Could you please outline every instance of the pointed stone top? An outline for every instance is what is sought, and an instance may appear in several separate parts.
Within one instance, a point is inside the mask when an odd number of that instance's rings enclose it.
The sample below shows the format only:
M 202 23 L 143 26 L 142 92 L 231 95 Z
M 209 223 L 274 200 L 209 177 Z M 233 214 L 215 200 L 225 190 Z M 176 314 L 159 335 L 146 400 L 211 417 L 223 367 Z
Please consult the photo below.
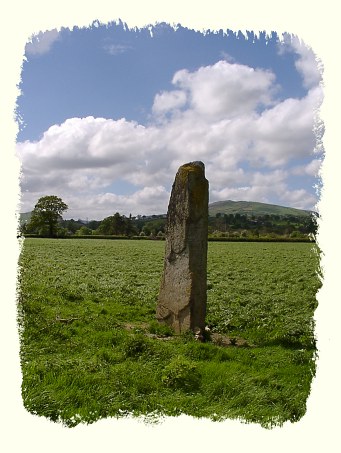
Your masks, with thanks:
M 205 166 L 203 162 L 201 161 L 192 161 L 194 162 L 189 162 L 185 164 L 184 164 L 179 168 L 183 167 L 194 166 L 199 166 L 204 172 L 205 170 Z

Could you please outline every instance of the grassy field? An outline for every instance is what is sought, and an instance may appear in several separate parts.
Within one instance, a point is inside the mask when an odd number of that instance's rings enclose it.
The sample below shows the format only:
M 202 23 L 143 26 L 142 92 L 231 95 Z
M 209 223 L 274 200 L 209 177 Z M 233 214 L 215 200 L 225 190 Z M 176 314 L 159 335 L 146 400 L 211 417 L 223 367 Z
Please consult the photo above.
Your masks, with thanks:
M 27 410 L 71 427 L 81 422 L 91 423 L 102 417 L 120 417 L 129 413 L 150 420 L 158 420 L 160 416 L 184 414 L 216 420 L 234 418 L 268 427 L 298 420 L 304 415 L 312 378 L 315 372 L 315 346 L 313 330 L 313 317 L 320 280 L 317 274 L 319 259 L 313 243 L 209 243 L 208 264 L 208 308 L 207 321 L 212 331 L 246 340 L 247 346 L 219 346 L 211 342 L 199 343 L 190 335 L 174 336 L 170 330 L 157 324 L 154 317 L 163 263 L 164 241 L 26 239 L 20 259 L 18 302 L 18 321 L 21 339 L 22 387 L 23 402 Z

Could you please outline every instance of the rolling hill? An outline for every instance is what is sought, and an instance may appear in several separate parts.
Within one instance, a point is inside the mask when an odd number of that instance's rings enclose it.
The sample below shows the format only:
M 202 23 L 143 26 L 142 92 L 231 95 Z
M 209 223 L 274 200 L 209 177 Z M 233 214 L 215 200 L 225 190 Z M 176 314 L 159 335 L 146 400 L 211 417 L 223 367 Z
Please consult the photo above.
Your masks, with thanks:
M 32 212 L 28 212 L 24 213 L 20 213 L 19 218 L 21 224 L 24 223 L 28 222 L 30 220 Z
M 217 213 L 226 214 L 241 214 L 251 216 L 251 215 L 260 216 L 268 214 L 268 215 L 272 215 L 289 216 L 287 215 L 302 217 L 307 217 L 311 215 L 311 211 L 301 210 L 299 209 L 269 204 L 259 202 L 241 201 L 235 201 L 227 200 L 211 203 L 209 205 L 209 216 L 215 217 Z M 31 212 L 24 213 L 20 213 L 20 223 L 24 223 L 30 220 Z M 166 213 L 161 215 L 147 216 L 148 218 L 157 217 L 166 217 Z
M 268 215 L 275 215 L 286 216 L 290 215 L 295 216 L 306 217 L 310 215 L 312 211 L 309 211 L 293 208 L 257 202 L 241 201 L 234 201 L 228 200 L 226 201 L 222 201 L 211 203 L 209 205 L 209 215 L 214 217 L 217 213 L 226 214 L 241 214 L 250 216 L 253 215 L 257 216 Z

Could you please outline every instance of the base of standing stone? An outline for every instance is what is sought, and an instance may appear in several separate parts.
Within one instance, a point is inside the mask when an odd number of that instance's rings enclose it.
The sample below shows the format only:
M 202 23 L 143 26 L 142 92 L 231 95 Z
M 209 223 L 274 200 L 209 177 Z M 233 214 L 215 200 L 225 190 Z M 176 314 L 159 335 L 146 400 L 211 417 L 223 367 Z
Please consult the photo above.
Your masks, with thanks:
M 208 182 L 205 177 L 205 168 L 203 162 L 191 162 L 180 167 L 175 178 L 168 208 L 167 218 L 164 268 L 156 314 L 157 320 L 172 327 L 177 334 L 189 330 L 195 331 L 199 329 L 203 332 L 205 325 L 207 294 L 206 280 L 207 276 L 207 245 L 208 223 Z

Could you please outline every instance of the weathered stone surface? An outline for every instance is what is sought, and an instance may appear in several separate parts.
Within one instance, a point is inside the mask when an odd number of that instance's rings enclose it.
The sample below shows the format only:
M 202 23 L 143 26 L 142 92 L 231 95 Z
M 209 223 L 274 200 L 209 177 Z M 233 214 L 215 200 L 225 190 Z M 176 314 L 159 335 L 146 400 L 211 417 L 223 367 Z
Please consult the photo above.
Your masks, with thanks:
M 167 219 L 166 238 L 164 268 L 156 314 L 158 320 L 171 326 L 178 333 L 188 330 L 204 329 L 205 325 L 207 294 L 207 245 L 208 223 L 208 182 L 205 176 L 205 168 L 203 162 L 190 162 L 180 167 L 174 181 L 168 208 Z

